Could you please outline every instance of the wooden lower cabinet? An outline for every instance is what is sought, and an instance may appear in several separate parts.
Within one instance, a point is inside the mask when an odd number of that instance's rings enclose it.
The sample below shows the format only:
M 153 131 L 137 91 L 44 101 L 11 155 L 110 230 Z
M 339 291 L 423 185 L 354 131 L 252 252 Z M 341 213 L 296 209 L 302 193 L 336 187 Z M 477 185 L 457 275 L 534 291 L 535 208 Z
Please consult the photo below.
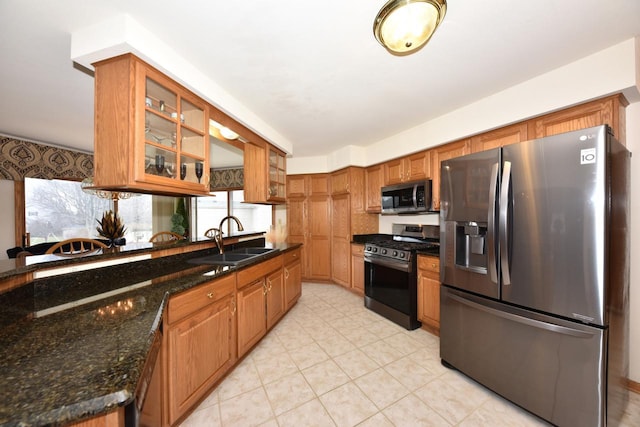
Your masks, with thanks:
M 302 272 L 301 263 L 301 249 L 296 249 L 284 254 L 284 278 L 285 310 L 289 310 L 297 301 L 301 295 L 301 270 Z
M 165 334 L 166 340 L 167 387 L 166 400 L 168 423 L 173 425 L 199 401 L 209 391 L 211 386 L 232 367 L 236 359 L 235 337 L 236 333 L 235 275 L 230 275 L 179 295 L 169 302 L 168 317 L 170 322 L 183 313 L 186 306 L 197 305 L 203 300 L 206 305 L 170 324 Z M 175 300 L 179 303 L 172 305 Z
M 351 284 L 352 290 L 360 295 L 364 295 L 364 253 L 363 255 L 364 248 L 364 244 L 351 244 Z
M 280 268 L 266 277 L 266 311 L 267 329 L 271 329 L 284 314 L 285 310 L 284 278 L 282 269 Z
M 75 423 L 71 424 L 70 427 L 125 427 L 124 407 L 120 407 L 116 411 L 100 416 L 99 416 Z
M 419 255 L 418 260 L 418 320 L 422 322 L 423 327 L 439 335 L 440 317 L 440 291 L 439 268 L 439 258 L 430 256 Z
M 251 284 L 239 290 L 237 295 L 238 303 L 238 356 L 241 357 L 256 343 L 265 335 L 267 330 L 266 321 L 266 294 L 267 292 L 265 278 L 260 278 Z

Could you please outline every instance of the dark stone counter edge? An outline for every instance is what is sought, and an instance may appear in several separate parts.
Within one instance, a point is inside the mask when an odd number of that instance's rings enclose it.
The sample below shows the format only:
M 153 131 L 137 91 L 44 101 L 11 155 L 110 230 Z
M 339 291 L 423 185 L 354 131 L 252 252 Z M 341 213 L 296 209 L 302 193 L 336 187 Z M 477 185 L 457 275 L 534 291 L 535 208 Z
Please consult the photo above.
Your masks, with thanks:
M 61 426 L 99 416 L 104 415 L 120 407 L 125 407 L 130 404 L 135 404 L 136 399 L 144 399 L 144 396 L 135 396 L 142 370 L 142 366 L 133 372 L 138 376 L 130 378 L 129 384 L 135 384 L 134 390 L 126 388 L 101 396 L 95 396 L 90 399 L 53 409 L 44 413 L 30 414 L 29 420 L 14 420 L 0 424 L 1 427 L 26 426 Z M 171 296 L 187 290 L 199 285 L 242 270 L 303 246 L 297 243 L 288 244 L 276 245 L 279 250 L 261 257 L 245 265 L 230 268 L 214 275 L 205 275 L 197 273 L 188 278 L 187 282 L 170 289 L 164 296 L 157 310 L 156 318 L 147 338 L 145 347 L 144 362 L 148 357 L 156 334 L 161 323 L 163 312 L 168 301 Z M 27 401 L 24 406 L 29 406 Z
M 41 259 L 44 261 L 32 263 L 22 266 L 16 266 L 7 269 L 0 266 L 0 280 L 45 268 L 53 268 L 78 263 L 99 261 L 114 258 L 139 255 L 167 249 L 199 244 L 206 243 L 211 243 L 213 248 L 215 245 L 214 240 L 207 238 L 199 238 L 199 239 L 176 241 L 169 244 L 163 243 L 154 243 L 128 244 L 120 248 L 119 252 L 105 252 L 99 251 L 92 255 L 71 257 L 67 256 L 45 255 L 34 255 L 33 258 Z M 259 237 L 264 235 L 264 232 L 242 232 L 225 237 L 225 240 L 237 238 L 252 237 L 252 236 Z M 0 263 L 11 263 L 15 264 L 16 260 L 5 260 Z

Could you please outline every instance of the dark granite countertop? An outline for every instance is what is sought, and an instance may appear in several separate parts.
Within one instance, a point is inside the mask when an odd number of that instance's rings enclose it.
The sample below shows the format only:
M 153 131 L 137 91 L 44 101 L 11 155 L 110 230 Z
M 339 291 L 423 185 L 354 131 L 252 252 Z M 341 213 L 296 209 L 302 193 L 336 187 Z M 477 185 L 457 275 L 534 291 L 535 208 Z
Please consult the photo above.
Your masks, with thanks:
M 115 250 L 99 250 L 83 256 L 75 256 L 71 257 L 62 255 L 36 255 L 27 257 L 21 260 L 12 259 L 4 260 L 0 260 L 0 279 L 8 278 L 14 275 L 36 270 L 45 267 L 57 267 L 77 263 L 107 259 L 120 257 L 126 255 L 134 255 L 190 245 L 205 243 L 210 243 L 215 247 L 213 240 L 205 237 L 202 238 L 188 239 L 167 243 L 134 242 L 121 246 L 116 247 Z M 266 232 L 246 231 L 233 233 L 229 236 L 225 236 L 224 240 L 247 237 L 256 237 L 263 236 Z
M 198 266 L 188 263 L 188 259 L 205 254 L 209 251 L 195 252 L 37 280 L 2 296 L 0 310 L 16 315 L 27 314 L 2 326 L 0 338 L 0 426 L 31 426 L 60 425 L 109 412 L 134 401 L 137 385 L 160 324 L 163 311 L 169 296 L 238 270 L 232 267 Z M 78 299 L 90 294 L 105 294 L 103 299 L 76 306 Z M 279 251 L 255 261 L 259 262 L 301 245 L 278 245 Z M 61 311 L 55 311 L 65 304 L 71 307 Z

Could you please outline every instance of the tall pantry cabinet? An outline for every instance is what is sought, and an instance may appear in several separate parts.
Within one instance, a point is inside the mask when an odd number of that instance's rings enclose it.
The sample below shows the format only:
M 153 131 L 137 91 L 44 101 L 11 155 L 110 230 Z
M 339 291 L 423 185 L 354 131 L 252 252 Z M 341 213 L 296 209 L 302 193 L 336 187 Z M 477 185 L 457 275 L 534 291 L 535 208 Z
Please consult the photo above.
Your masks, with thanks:
M 287 175 L 287 213 L 288 241 L 292 243 L 302 243 L 301 258 L 301 274 L 303 279 L 326 281 L 331 280 L 331 260 L 330 207 L 329 178 L 328 174 L 311 174 L 307 175 Z

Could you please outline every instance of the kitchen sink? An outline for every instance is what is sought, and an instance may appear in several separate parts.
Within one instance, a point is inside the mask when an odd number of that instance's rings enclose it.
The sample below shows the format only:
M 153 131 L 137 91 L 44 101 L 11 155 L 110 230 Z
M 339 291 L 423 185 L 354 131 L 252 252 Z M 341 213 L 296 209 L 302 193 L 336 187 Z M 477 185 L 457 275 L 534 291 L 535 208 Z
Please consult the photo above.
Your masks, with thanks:
M 277 249 L 253 247 L 249 247 L 247 248 L 240 248 L 235 250 L 208 256 L 193 259 L 188 261 L 189 263 L 201 265 L 212 265 L 235 266 L 246 264 L 267 254 L 278 250 Z

